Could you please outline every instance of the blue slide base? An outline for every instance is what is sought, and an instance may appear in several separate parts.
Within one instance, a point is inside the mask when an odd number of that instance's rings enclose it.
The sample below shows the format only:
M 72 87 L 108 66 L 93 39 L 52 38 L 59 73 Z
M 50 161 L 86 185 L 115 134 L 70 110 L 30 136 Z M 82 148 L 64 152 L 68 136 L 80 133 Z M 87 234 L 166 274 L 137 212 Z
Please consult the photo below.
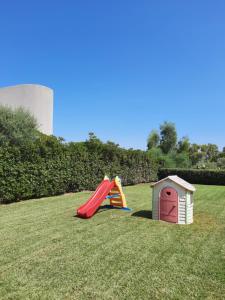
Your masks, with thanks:
M 127 207 L 124 207 L 120 208 L 122 207 L 117 207 L 110 205 L 103 205 L 105 206 L 101 206 L 100 209 L 118 209 L 128 211 L 132 211 L 132 209 Z

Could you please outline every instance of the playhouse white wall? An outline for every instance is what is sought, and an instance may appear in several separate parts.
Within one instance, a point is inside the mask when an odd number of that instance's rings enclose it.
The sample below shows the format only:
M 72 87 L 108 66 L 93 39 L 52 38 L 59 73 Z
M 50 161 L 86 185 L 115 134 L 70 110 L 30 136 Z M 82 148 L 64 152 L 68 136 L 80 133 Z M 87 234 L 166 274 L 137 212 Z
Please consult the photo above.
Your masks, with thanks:
M 167 187 L 171 187 L 175 189 L 177 191 L 178 195 L 178 224 L 189 224 L 193 222 L 193 195 L 188 191 L 184 188 L 180 186 L 168 179 L 166 180 L 161 182 L 154 186 L 153 185 L 152 196 L 152 218 L 155 220 L 159 220 L 159 209 L 160 193 L 163 188 Z
M 193 193 L 189 192 L 187 192 L 187 196 L 186 207 L 187 205 L 186 212 L 186 224 L 190 224 L 193 223 Z

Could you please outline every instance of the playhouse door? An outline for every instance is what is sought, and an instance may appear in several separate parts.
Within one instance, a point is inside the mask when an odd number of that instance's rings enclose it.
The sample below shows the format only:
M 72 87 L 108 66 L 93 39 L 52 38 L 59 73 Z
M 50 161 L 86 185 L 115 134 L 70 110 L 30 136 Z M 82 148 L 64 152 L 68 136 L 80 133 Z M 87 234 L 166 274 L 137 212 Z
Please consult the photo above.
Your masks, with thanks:
M 165 221 L 174 223 L 178 223 L 178 195 L 175 189 L 174 189 L 170 187 L 163 188 L 160 194 L 160 204 L 159 208 L 160 212 L 160 220 L 164 220 Z

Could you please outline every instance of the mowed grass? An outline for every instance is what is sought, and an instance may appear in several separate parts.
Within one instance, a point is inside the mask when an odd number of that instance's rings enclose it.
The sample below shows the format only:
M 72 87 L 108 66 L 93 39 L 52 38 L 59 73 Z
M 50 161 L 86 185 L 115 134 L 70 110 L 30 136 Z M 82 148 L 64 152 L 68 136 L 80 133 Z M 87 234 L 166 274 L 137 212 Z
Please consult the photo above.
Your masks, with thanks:
M 128 212 L 120 210 L 100 210 L 93 218 L 86 220 L 75 217 L 75 210 L 89 197 L 90 193 L 86 192 L 36 200 L 25 201 L 0 207 L 0 299 L 132 299 L 225 299 L 225 187 L 213 186 L 197 186 L 194 205 L 194 225 L 177 225 L 151 220 L 151 191 L 149 185 L 145 184 L 124 188 L 128 204 L 134 211 Z

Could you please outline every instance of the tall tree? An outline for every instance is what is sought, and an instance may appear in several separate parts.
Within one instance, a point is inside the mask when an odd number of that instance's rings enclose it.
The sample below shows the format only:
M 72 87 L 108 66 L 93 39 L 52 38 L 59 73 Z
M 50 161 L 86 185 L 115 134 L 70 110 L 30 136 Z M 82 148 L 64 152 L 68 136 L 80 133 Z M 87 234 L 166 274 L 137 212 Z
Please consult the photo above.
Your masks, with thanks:
M 164 123 L 160 125 L 160 137 L 161 135 L 160 143 L 160 147 L 165 154 L 166 154 L 175 149 L 177 140 L 177 134 L 175 124 L 171 122 L 164 122 Z
M 149 135 L 147 141 L 147 149 L 149 150 L 153 148 L 156 148 L 159 144 L 160 138 L 159 134 L 157 130 L 152 130 Z

